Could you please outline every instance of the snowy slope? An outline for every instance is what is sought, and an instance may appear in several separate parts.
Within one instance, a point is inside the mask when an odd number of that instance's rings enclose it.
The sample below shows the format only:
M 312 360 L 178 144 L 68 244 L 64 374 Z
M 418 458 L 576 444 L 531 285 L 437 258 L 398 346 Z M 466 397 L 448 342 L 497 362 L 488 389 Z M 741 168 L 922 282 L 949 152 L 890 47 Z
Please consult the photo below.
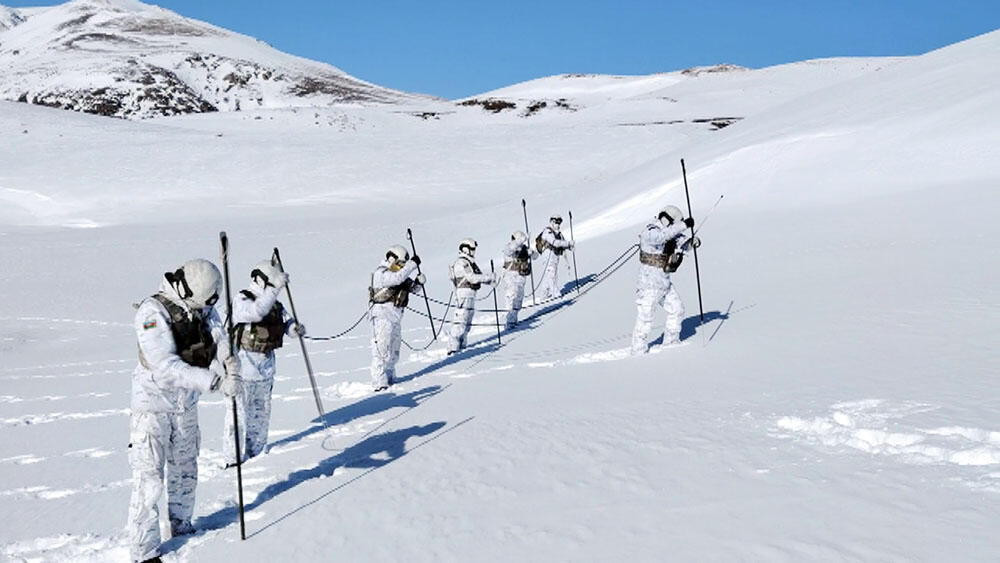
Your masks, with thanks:
M 74 0 L 58 6 L 14 11 L 0 6 L 0 98 L 118 117 L 134 118 L 270 107 L 325 106 L 342 102 L 396 102 L 414 96 L 363 82 L 334 67 L 281 53 L 260 41 L 133 0 Z
M 363 314 L 366 281 L 385 245 L 400 243 L 411 226 L 434 299 L 448 300 L 445 272 L 459 237 L 477 237 L 484 266 L 521 222 L 520 198 L 525 197 L 533 230 L 552 212 L 573 209 L 581 278 L 600 272 L 634 241 L 637 230 L 663 204 L 685 205 L 678 161 L 683 156 L 704 244 L 699 253 L 706 322 L 701 325 L 691 258 L 674 278 L 688 311 L 680 346 L 635 359 L 624 355 L 634 319 L 634 261 L 589 285 L 580 297 L 538 310 L 496 348 L 492 312 L 477 315 L 473 350 L 448 359 L 417 311 L 406 312 L 403 337 L 419 352 L 404 349 L 398 386 L 375 396 L 368 391 L 367 324 L 338 339 L 310 344 L 331 428 L 313 425 L 312 398 L 296 345 L 280 352 L 270 452 L 245 466 L 249 539 L 240 543 L 235 523 L 233 475 L 219 469 L 223 409 L 219 396 L 204 396 L 196 536 L 168 541 L 166 561 L 285 560 L 996 560 L 1000 495 L 999 355 L 992 334 L 1000 323 L 996 221 L 1000 167 L 995 159 L 1000 33 L 990 34 L 915 58 L 810 62 L 759 70 L 634 78 L 635 86 L 609 77 L 580 78 L 575 93 L 541 83 L 476 98 L 565 99 L 578 109 L 547 108 L 530 118 L 430 100 L 388 106 L 261 111 L 177 117 L 134 123 L 0 103 L 0 144 L 0 246 L 9 266 L 0 270 L 0 379 L 0 520 L 0 553 L 7 560 L 125 561 L 124 525 L 130 484 L 126 455 L 129 375 L 135 362 L 130 303 L 153 291 L 160 273 L 193 256 L 215 257 L 218 230 L 230 232 L 236 287 L 245 281 L 247 267 L 279 246 L 290 273 L 297 307 L 312 335 L 334 335 Z M 719 130 L 693 120 L 738 112 L 743 119 Z
M 23 22 L 24 20 L 23 16 L 16 10 L 4 6 L 0 6 L 0 31 L 5 31 Z

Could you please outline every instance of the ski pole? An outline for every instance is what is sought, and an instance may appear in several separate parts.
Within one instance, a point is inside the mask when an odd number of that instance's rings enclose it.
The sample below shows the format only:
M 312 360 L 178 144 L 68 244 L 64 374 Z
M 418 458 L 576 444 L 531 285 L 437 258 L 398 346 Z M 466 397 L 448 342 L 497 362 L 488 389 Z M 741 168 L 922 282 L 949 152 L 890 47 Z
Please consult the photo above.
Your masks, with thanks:
M 490 263 L 491 265 L 491 272 L 493 275 L 494 280 L 493 287 L 493 298 L 495 306 L 494 309 L 496 319 L 496 323 L 498 342 L 498 346 L 502 345 L 501 336 L 501 332 L 499 318 L 499 312 L 496 287 L 497 285 L 494 265 L 494 261 L 491 259 Z
M 434 323 L 425 287 L 421 284 L 421 289 L 424 297 L 432 332 L 433 340 L 437 340 L 437 334 Z M 417 255 L 411 229 L 407 227 L 407 237 L 411 245 L 411 249 L 415 257 Z M 420 265 L 418 263 L 417 265 L 418 276 L 421 272 Z
M 325 411 L 321 401 L 321 398 L 308 354 L 303 336 L 299 334 L 298 339 L 300 344 L 303 357 L 314 396 L 319 415 L 321 419 L 325 419 Z M 296 312 L 289 285 L 286 281 L 285 287 L 292 315 L 297 325 L 299 322 L 299 318 Z M 273 250 L 273 257 L 280 271 L 285 273 L 278 248 L 276 246 Z
M 577 264 L 575 254 L 575 237 L 573 233 L 573 216 L 571 211 L 568 212 L 570 231 L 571 237 L 571 241 L 573 244 L 572 254 L 573 258 L 573 268 L 576 287 L 579 295 L 580 287 L 578 275 Z
M 697 247 L 692 247 L 695 263 L 697 287 L 699 300 L 700 320 L 704 323 L 704 316 L 700 278 L 700 273 L 698 260 Z M 682 172 L 689 215 L 693 219 L 690 199 L 686 174 L 686 167 L 683 159 L 681 159 Z M 694 229 L 692 225 L 691 229 L 693 238 L 694 235 Z
M 526 234 L 529 238 L 528 242 L 529 246 L 531 243 L 531 237 L 530 239 L 531 232 L 528 225 L 528 221 L 526 213 L 526 203 L 525 199 L 522 199 L 522 206 L 525 226 L 525 230 Z M 535 290 L 535 286 L 533 274 L 533 268 L 530 268 L 529 271 L 531 277 L 532 297 L 532 301 L 533 305 L 536 304 Z M 529 247 L 529 266 L 531 261 L 530 251 Z
M 236 395 L 230 398 L 233 415 L 234 442 L 235 448 L 238 492 L 238 504 L 241 541 L 246 539 L 242 477 L 242 456 L 239 436 Z M 229 339 L 230 354 L 235 357 L 235 343 L 233 339 L 232 322 L 232 300 L 230 290 L 230 282 L 228 262 L 228 238 L 226 232 L 220 232 L 221 258 L 223 266 L 224 282 L 226 305 L 226 316 L 224 326 Z

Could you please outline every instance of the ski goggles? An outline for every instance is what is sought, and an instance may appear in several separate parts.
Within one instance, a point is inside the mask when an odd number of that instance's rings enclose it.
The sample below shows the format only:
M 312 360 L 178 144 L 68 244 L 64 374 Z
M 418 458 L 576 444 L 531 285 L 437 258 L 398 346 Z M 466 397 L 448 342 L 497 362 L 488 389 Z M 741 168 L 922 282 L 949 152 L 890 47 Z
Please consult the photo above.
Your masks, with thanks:
M 219 297 L 218 293 L 216 293 L 211 296 L 205 301 L 206 305 L 210 307 L 215 305 L 218 301 Z
M 550 221 L 557 224 L 562 224 L 563 220 L 561 217 L 553 217 L 549 219 L 551 220 Z

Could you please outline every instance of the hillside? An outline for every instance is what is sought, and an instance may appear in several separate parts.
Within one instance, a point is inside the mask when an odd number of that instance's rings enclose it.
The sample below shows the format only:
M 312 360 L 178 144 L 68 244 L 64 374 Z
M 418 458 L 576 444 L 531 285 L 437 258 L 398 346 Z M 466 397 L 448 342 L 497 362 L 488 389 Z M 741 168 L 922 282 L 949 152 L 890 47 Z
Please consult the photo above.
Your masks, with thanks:
M 327 106 L 337 103 L 394 103 L 414 96 L 361 81 L 334 67 L 281 53 L 260 41 L 133 0 L 74 0 L 54 7 L 16 10 L 0 6 L 0 98 L 102 115 L 135 119 L 182 114 L 300 106 Z

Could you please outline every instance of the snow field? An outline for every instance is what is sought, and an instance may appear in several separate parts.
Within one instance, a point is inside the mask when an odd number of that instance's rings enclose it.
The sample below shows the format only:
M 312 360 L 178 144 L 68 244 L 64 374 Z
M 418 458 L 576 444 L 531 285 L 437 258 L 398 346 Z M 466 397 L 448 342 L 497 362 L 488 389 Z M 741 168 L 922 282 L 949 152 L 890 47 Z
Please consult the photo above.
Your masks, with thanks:
M 313 336 L 336 334 L 362 314 L 368 272 L 411 225 L 434 298 L 447 301 L 446 266 L 454 257 L 453 241 L 473 235 L 485 262 L 521 223 L 520 197 L 527 197 L 533 232 L 553 209 L 573 208 L 581 276 L 597 273 L 632 243 L 642 223 L 663 203 L 684 204 L 677 160 L 685 157 L 696 219 L 726 194 L 705 225 L 699 255 L 707 323 L 699 324 L 691 257 L 673 278 L 687 309 L 681 344 L 638 359 L 623 355 L 634 321 L 635 261 L 564 306 L 543 308 L 496 346 L 494 331 L 478 326 L 469 351 L 447 358 L 438 346 L 401 354 L 400 383 L 381 395 L 369 393 L 367 324 L 338 340 L 308 344 L 328 416 L 318 421 L 296 345 L 279 351 L 270 451 L 245 465 L 249 541 L 238 541 L 233 473 L 221 469 L 222 399 L 208 394 L 201 403 L 202 446 L 195 535 L 166 542 L 167 561 L 339 559 L 352 560 L 993 560 L 997 552 L 998 486 L 997 350 L 991 335 L 1000 324 L 995 223 L 997 164 L 983 156 L 998 134 L 972 118 L 995 114 L 987 84 L 998 39 L 995 33 L 947 50 L 891 64 L 843 83 L 764 103 L 721 132 L 689 126 L 616 127 L 636 111 L 660 121 L 653 102 L 614 99 L 533 122 L 463 110 L 434 122 L 360 107 L 342 110 L 372 128 L 318 133 L 303 115 L 290 112 L 190 117 L 136 125 L 9 105 L 0 106 L 0 120 L 40 130 L 65 144 L 0 139 L 0 185 L 79 205 L 48 215 L 22 207 L 4 216 L 0 245 L 11 266 L 0 271 L 2 370 L 0 492 L 0 553 L 13 560 L 123 560 L 129 472 L 126 457 L 128 381 L 134 357 L 130 303 L 154 290 L 159 274 L 194 256 L 216 257 L 217 232 L 225 227 L 232 241 L 234 291 L 245 281 L 247 267 L 280 246 L 303 321 Z M 135 168 L 108 176 L 112 157 L 75 153 L 93 134 Z M 418 349 L 431 337 L 426 320 L 408 311 L 403 336 Z M 800 64 L 761 77 L 793 85 Z M 58 229 L 85 219 L 107 226 L 96 229 Z M 45 167 L 38 155 L 43 145 L 61 158 Z M 721 75 L 708 83 L 717 92 L 732 92 Z M 152 183 L 172 186 L 162 194 L 140 189 Z M 148 136 L 156 151 L 129 148 Z M 836 62 L 808 67 L 840 73 Z

